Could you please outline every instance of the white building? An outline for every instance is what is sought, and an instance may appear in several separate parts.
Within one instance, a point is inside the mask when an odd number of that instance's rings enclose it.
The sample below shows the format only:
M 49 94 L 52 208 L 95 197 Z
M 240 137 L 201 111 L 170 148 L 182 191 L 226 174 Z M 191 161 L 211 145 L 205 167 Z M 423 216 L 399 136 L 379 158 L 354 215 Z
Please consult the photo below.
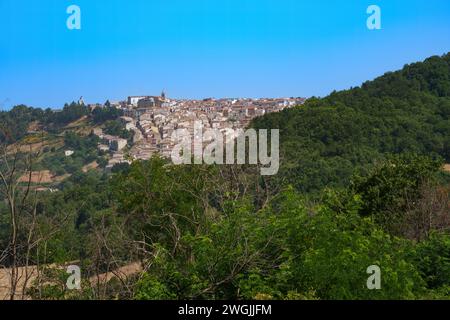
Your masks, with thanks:
M 135 106 L 136 108 L 138 105 L 139 101 L 147 98 L 147 96 L 132 96 L 128 97 L 128 104 L 131 105 Z
M 74 154 L 74 151 L 70 150 L 66 150 L 65 152 L 65 156 L 68 157 L 69 157 Z
M 127 145 L 127 140 L 125 139 L 118 138 L 110 141 L 110 147 L 112 151 L 120 151 L 124 149 Z

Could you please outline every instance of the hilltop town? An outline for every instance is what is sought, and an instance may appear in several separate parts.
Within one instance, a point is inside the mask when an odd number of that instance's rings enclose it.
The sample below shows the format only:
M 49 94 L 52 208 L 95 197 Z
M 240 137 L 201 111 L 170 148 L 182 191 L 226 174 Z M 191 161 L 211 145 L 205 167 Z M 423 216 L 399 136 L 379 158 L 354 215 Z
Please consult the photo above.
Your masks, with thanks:
M 219 129 L 226 137 L 228 131 L 239 129 L 247 127 L 253 118 L 267 114 L 280 111 L 304 103 L 305 98 L 276 98 L 254 99 L 215 99 L 211 98 L 200 100 L 170 99 L 164 92 L 159 96 L 131 96 L 124 101 L 101 104 L 88 104 L 92 112 L 97 108 L 114 107 L 124 112 L 120 118 L 126 130 L 133 132 L 132 142 L 116 136 L 104 134 L 101 128 L 96 128 L 92 131 L 104 142 L 97 147 L 102 151 L 110 151 L 112 155 L 106 168 L 109 169 L 118 164 L 135 160 L 149 160 L 155 153 L 169 158 L 175 142 L 171 139 L 174 130 L 185 129 L 192 135 L 194 131 L 194 122 L 202 124 L 204 129 Z M 80 103 L 84 103 L 81 99 Z

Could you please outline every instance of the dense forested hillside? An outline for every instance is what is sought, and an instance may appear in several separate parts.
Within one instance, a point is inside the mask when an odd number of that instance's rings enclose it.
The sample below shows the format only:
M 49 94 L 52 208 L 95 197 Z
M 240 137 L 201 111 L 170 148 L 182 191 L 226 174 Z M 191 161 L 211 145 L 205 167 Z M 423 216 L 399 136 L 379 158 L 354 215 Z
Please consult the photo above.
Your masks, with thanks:
M 57 191 L 35 192 L 38 186 L 19 180 L 35 168 L 37 156 L 19 150 L 15 155 L 7 147 L 0 162 L 0 266 L 15 270 L 30 267 L 40 269 L 39 277 L 30 280 L 20 298 L 51 299 L 450 299 L 450 175 L 443 170 L 443 164 L 450 159 L 450 54 L 407 66 L 403 70 L 385 75 L 358 88 L 333 93 L 327 97 L 309 99 L 305 105 L 257 119 L 252 123 L 256 127 L 281 129 L 282 162 L 279 174 L 273 177 L 262 177 L 254 166 L 174 166 L 168 160 L 155 157 L 148 161 L 137 161 L 109 173 L 100 169 L 84 172 L 79 167 L 84 163 L 60 163 L 50 148 L 39 165 L 47 164 L 71 173 L 65 180 L 58 182 Z M 0 142 L 19 143 L 27 139 L 25 130 L 31 122 L 38 121 L 46 131 L 58 130 L 62 124 L 84 115 L 84 108 L 72 104 L 59 114 L 22 107 L 0 114 L 3 135 Z M 97 142 L 92 136 L 80 136 L 72 132 L 60 133 L 60 151 L 69 146 L 91 160 L 101 155 L 94 153 Z M 80 265 L 83 278 L 81 290 L 69 290 L 66 285 L 68 274 L 60 267 L 68 263 Z M 91 114 L 91 123 L 105 123 L 106 129 L 119 132 L 116 124 L 108 122 L 118 116 L 114 110 Z M 370 287 L 370 271 L 378 268 L 381 275 L 380 287 Z M 126 269 L 125 276 L 104 277 L 100 281 L 100 274 Z M 18 293 L 8 293 L 14 299 Z
M 118 109 L 110 107 L 104 108 L 97 108 L 91 113 L 87 106 L 73 102 L 64 105 L 63 109 L 58 110 L 34 108 L 23 105 L 16 106 L 9 111 L 4 111 L 0 112 L 0 143 L 13 143 L 25 137 L 30 132 L 30 124 L 36 123 L 39 129 L 55 133 L 60 133 L 62 128 L 68 124 L 81 118 L 81 117 L 90 115 L 94 124 L 101 124 L 109 120 L 116 119 L 124 114 Z
M 322 99 L 313 98 L 308 100 L 305 105 L 276 114 L 272 114 L 256 119 L 253 124 L 256 128 L 280 128 L 283 162 L 279 178 L 293 185 L 300 191 L 317 191 L 326 186 L 343 186 L 347 184 L 356 167 L 367 167 L 387 153 L 413 152 L 434 157 L 439 156 L 450 162 L 450 53 L 442 57 L 432 57 L 422 62 L 405 66 L 402 70 L 388 73 L 381 77 L 365 83 L 360 87 L 333 93 Z

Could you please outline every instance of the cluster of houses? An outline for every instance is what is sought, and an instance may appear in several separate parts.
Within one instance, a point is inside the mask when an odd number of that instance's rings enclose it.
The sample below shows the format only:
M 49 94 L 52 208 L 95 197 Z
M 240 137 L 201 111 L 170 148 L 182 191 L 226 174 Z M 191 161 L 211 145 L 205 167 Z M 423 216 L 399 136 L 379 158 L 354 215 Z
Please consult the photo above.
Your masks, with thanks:
M 94 128 L 92 133 L 98 136 L 101 142 L 99 143 L 98 148 L 101 151 L 106 152 L 104 153 L 110 152 L 112 155 L 106 168 L 106 169 L 110 169 L 116 165 L 125 162 L 130 163 L 130 161 L 126 159 L 126 154 L 125 156 L 124 150 L 128 145 L 128 140 L 115 136 L 104 134 L 102 128 Z
M 236 137 L 227 136 L 227 132 L 234 132 L 234 130 L 246 128 L 254 118 L 268 113 L 277 112 L 304 103 L 305 98 L 278 98 L 256 99 L 214 99 L 192 100 L 168 99 L 163 92 L 160 96 L 131 96 L 125 101 L 111 104 L 123 110 L 124 115 L 121 119 L 126 129 L 134 132 L 133 143 L 129 146 L 127 140 L 103 134 L 99 128 L 93 133 L 100 137 L 103 143 L 99 145 L 99 150 L 110 151 L 113 155 L 108 165 L 109 168 L 120 162 L 128 162 L 132 159 L 149 160 L 154 154 L 158 154 L 169 158 L 175 142 L 171 140 L 174 130 L 185 129 L 190 134 L 194 135 L 194 123 L 201 123 L 204 130 L 211 128 L 220 130 L 229 140 Z

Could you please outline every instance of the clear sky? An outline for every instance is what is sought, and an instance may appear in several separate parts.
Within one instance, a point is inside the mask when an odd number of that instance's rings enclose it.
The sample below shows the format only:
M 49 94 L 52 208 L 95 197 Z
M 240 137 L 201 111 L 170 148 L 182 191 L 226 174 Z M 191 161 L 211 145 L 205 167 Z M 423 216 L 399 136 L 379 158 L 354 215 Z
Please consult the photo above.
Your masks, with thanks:
M 164 88 L 170 97 L 185 98 L 226 97 L 268 97 L 325 95 L 332 91 L 358 85 L 387 71 L 401 68 L 405 64 L 450 51 L 450 0 L 173 0 L 0 0 L 0 108 L 8 108 L 17 104 L 57 108 L 84 95 L 85 102 L 100 102 L 123 99 L 130 95 L 158 95 Z M 366 8 L 372 4 L 378 5 L 382 11 L 382 30 L 368 30 Z M 81 9 L 81 30 L 69 30 L 66 26 L 67 6 L 77 4 Z

